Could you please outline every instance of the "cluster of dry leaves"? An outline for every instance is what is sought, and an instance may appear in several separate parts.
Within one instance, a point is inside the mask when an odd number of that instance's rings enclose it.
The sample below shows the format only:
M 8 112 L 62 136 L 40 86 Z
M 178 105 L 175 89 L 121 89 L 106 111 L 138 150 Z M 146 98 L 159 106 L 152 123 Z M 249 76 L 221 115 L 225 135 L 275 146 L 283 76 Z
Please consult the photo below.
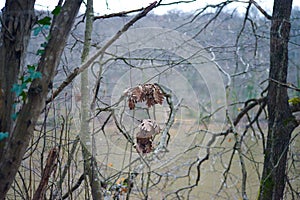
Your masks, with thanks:
M 146 101 L 146 105 L 149 107 L 150 107 L 156 104 L 162 104 L 164 99 L 164 95 L 160 89 L 156 84 L 142 84 L 144 85 L 139 85 L 133 88 L 131 88 L 127 89 L 124 93 L 128 98 L 128 105 L 131 110 L 135 108 L 135 104 L 138 102 L 142 102 Z
M 131 110 L 135 109 L 136 105 L 136 103 L 141 102 L 146 102 L 147 107 L 150 107 L 156 104 L 162 104 L 164 99 L 164 95 L 160 88 L 157 84 L 153 83 L 155 84 L 144 84 L 136 86 L 137 87 L 130 88 L 124 91 L 124 97 L 125 95 L 128 99 L 128 105 L 130 109 Z M 144 154 L 149 153 L 153 151 L 153 142 L 154 136 L 160 132 L 160 128 L 158 124 L 153 120 L 149 119 L 144 119 L 139 126 L 139 131 L 136 136 L 137 141 L 136 148 L 137 152 L 140 153 Z
M 160 132 L 160 128 L 158 124 L 153 120 L 149 119 L 144 119 L 140 125 L 139 126 L 139 131 L 136 136 L 137 140 L 137 142 L 136 149 L 138 153 L 144 153 L 142 154 L 149 153 L 153 150 L 153 145 L 152 143 L 155 135 L 156 135 Z

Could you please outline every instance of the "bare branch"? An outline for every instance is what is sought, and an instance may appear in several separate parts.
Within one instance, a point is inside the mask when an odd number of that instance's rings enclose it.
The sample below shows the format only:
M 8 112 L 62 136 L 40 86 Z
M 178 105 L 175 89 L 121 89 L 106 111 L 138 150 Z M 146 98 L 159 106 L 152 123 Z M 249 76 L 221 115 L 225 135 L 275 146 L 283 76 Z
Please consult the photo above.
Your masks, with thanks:
M 167 6 L 176 4 L 189 3 L 195 2 L 197 0 L 183 0 L 181 1 L 176 1 L 168 3 L 160 3 L 157 5 L 163 6 Z
M 263 97 L 259 99 L 251 99 L 245 102 L 245 106 L 240 112 L 237 116 L 235 120 L 232 122 L 233 126 L 236 126 L 245 115 L 253 108 L 258 105 L 265 104 L 267 99 L 266 97 Z M 229 129 L 228 129 L 224 132 L 220 133 L 220 135 L 224 135 L 225 136 L 232 132 L 233 130 L 231 126 Z M 255 117 L 258 118 L 258 116 Z
M 140 9 L 136 9 L 128 11 L 123 11 L 115 13 L 98 16 L 95 16 L 94 19 L 94 21 L 100 19 L 104 19 L 116 17 L 126 17 L 127 15 L 128 14 L 141 11 L 145 9 L 146 8 L 138 8 Z
M 182 101 L 182 99 L 174 106 L 172 101 L 171 98 L 167 98 L 167 102 L 168 102 L 170 108 L 170 112 L 167 124 L 162 133 L 160 142 L 158 147 L 156 148 L 155 153 L 157 153 L 163 149 L 165 149 L 167 144 L 168 138 L 167 140 L 169 131 L 173 124 L 175 120 L 175 118 L 176 112 L 177 112 Z
M 235 120 L 233 121 L 233 125 L 236 126 L 244 115 L 257 105 L 259 105 L 265 102 L 266 101 L 266 97 L 263 97 L 259 99 L 252 99 L 248 100 L 245 104 L 245 106 L 237 116 Z M 251 102 L 253 103 L 250 103 Z
M 73 81 L 75 77 L 77 77 L 80 73 L 86 69 L 100 56 L 104 54 L 104 53 L 107 49 L 109 47 L 122 35 L 136 22 L 147 15 L 152 9 L 156 7 L 157 2 L 156 1 L 152 3 L 141 12 L 137 15 L 131 20 L 123 26 L 123 28 L 116 33 L 105 45 L 79 67 L 75 68 L 74 70 L 67 78 L 53 93 L 51 97 L 47 99 L 46 104 L 47 104 L 57 97 L 62 90 Z
M 267 13 L 255 0 L 250 0 L 250 3 L 253 3 L 258 10 L 269 20 L 273 19 L 272 18 L 272 16 Z
M 285 83 L 278 81 L 274 79 L 272 79 L 270 78 L 269 80 L 280 85 L 290 89 L 294 90 L 298 92 L 300 92 L 300 88 L 299 88 L 295 86 L 291 83 Z
M 82 174 L 78 180 L 77 181 L 75 185 L 71 188 L 69 192 L 64 195 L 63 195 L 62 199 L 67 199 L 72 192 L 74 192 L 78 187 L 79 189 L 79 187 L 85 178 L 85 174 Z
M 139 12 L 145 9 L 144 7 L 140 8 L 127 11 L 123 11 L 115 13 L 108 14 L 97 16 L 94 17 L 94 20 L 103 19 L 111 18 L 116 17 L 125 17 L 132 13 Z M 155 7 L 162 6 L 167 6 L 176 4 L 189 3 L 195 2 L 197 0 L 187 0 L 185 1 L 178 1 L 167 3 L 157 3 Z
M 56 167 L 58 154 L 58 150 L 56 148 L 52 148 L 54 149 L 51 149 L 48 155 L 47 162 L 46 160 L 46 165 L 44 168 L 42 173 L 42 177 L 37 190 L 36 191 L 33 197 L 33 200 L 35 200 L 44 199 L 44 198 L 48 184 L 48 183 L 50 176 L 55 169 Z

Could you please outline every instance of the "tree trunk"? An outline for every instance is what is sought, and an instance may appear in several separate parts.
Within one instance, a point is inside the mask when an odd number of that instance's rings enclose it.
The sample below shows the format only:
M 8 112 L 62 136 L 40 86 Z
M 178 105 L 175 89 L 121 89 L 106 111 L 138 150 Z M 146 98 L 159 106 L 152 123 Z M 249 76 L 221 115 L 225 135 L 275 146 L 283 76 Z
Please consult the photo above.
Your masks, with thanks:
M 290 20 L 289 22 L 292 6 L 292 0 L 274 0 L 273 14 L 270 35 L 270 61 L 269 84 L 267 100 L 268 110 L 269 115 L 267 143 L 265 153 L 263 172 L 261 182 L 259 197 L 260 200 L 278 200 L 282 199 L 286 181 L 286 172 L 288 148 L 292 132 L 297 125 L 295 120 L 289 107 L 288 100 L 287 88 L 279 83 L 286 83 L 288 64 L 288 45 L 290 29 Z
M 0 160 L 0 200 L 4 199 L 14 179 L 30 141 L 33 134 L 35 125 L 40 114 L 45 105 L 46 98 L 51 84 L 53 80 L 56 69 L 59 63 L 62 52 L 75 18 L 79 10 L 82 0 L 66 0 L 51 29 L 49 42 L 39 62 L 37 70 L 42 73 L 42 78 L 34 80 L 29 89 L 26 102 L 22 107 L 19 113 L 14 126 L 9 131 L 9 137 L 5 142 Z M 22 57 L 25 53 L 20 51 L 18 47 L 13 50 L 10 50 L 11 46 L 6 46 L 2 51 L 6 52 L 3 55 L 6 59 L 7 51 L 15 51 L 15 55 Z M 33 5 L 27 11 L 25 6 L 18 9 L 24 12 L 33 11 Z M 23 20 L 20 16 L 12 25 L 14 25 Z M 22 30 L 25 24 L 21 24 L 15 28 Z M 10 123 L 12 119 L 10 116 L 6 120 L 10 121 L 3 123 Z M 16 2 L 19 6 L 21 1 L 12 1 L 10 2 Z M 11 102 L 5 102 L 8 104 L 13 104 L 13 98 Z M 10 66 L 2 66 L 2 68 L 10 68 Z M 5 69 L 9 71 L 14 69 Z M 18 73 L 14 71 L 9 73 Z M 10 6 L 7 3 L 6 6 Z M 32 5 L 34 1 L 31 2 Z
M 0 132 L 11 132 L 13 125 L 13 121 L 11 118 L 14 111 L 13 104 L 15 96 L 11 90 L 14 83 L 17 83 L 19 72 L 21 67 L 24 67 L 24 58 L 25 58 L 32 27 L 35 21 L 34 4 L 36 0 L 31 0 L 23 1 L 19 2 L 14 0 L 7 0 L 2 14 L 2 22 L 0 48 L 0 119 Z M 1 158 L 5 141 L 0 141 L 0 160 Z
M 82 150 L 82 154 L 84 161 L 84 168 L 85 176 L 88 176 L 89 184 L 91 188 L 91 192 L 93 200 L 99 200 L 103 199 L 101 189 L 101 181 L 98 173 L 96 161 L 92 154 L 91 155 L 92 149 L 91 134 L 89 126 L 90 110 L 89 102 L 90 104 L 89 76 L 88 69 L 85 69 L 81 74 L 81 123 L 80 135 Z M 85 35 L 84 44 L 83 50 L 81 58 L 82 63 L 84 63 L 88 57 L 90 51 L 92 30 L 93 30 L 93 17 L 94 19 L 93 10 L 93 0 L 87 0 L 86 19 Z

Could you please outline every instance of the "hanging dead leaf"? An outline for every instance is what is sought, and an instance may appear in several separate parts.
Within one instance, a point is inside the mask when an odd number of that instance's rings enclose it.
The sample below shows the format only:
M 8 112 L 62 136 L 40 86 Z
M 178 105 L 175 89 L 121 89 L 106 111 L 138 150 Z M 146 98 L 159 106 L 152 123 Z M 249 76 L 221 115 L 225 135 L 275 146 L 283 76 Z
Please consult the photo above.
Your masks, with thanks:
M 135 103 L 136 103 L 133 98 L 130 97 L 128 100 L 128 105 L 131 110 L 135 108 Z
M 137 139 L 137 144 L 136 149 L 138 153 L 150 153 L 153 149 L 152 141 L 153 141 L 154 136 L 160 132 L 160 128 L 158 124 L 153 120 L 149 119 L 144 119 L 139 126 L 139 132 L 138 132 L 136 137 Z
M 164 95 L 160 89 L 157 85 L 154 85 L 155 89 L 153 96 L 156 104 L 162 104 L 164 99 Z
M 139 126 L 140 131 L 138 132 L 137 137 L 138 138 L 150 138 L 154 136 L 160 132 L 160 128 L 158 124 L 153 120 L 149 119 L 143 119 L 141 124 Z
M 149 153 L 153 150 L 152 140 L 148 138 L 137 138 L 137 142 L 136 149 L 138 153 L 144 153 L 142 154 Z
M 143 89 L 141 85 L 138 86 L 132 89 L 131 93 L 131 97 L 135 100 L 135 104 L 137 102 L 142 102 L 143 100 L 142 101 L 143 96 L 142 98 L 143 93 Z
M 149 107 L 150 107 L 156 104 L 161 104 L 163 103 L 164 95 L 160 89 L 156 84 L 146 84 L 142 85 L 139 85 L 133 88 L 130 88 L 124 91 L 124 95 L 128 97 L 128 105 L 130 109 L 134 109 L 137 102 L 142 102 L 146 101 L 146 105 Z

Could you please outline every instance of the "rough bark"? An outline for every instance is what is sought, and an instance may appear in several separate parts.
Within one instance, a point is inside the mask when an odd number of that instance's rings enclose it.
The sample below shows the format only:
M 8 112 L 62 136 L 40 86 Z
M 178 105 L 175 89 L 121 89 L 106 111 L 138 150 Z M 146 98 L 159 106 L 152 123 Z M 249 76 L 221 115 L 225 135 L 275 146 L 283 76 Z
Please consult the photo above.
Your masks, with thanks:
M 274 0 L 274 3 L 272 19 L 270 35 L 270 66 L 269 79 L 270 79 L 268 91 L 267 102 L 269 116 L 268 123 L 268 130 L 267 143 L 265 153 L 263 172 L 261 182 L 259 197 L 260 200 L 278 200 L 282 199 L 286 181 L 286 175 L 287 155 L 292 132 L 297 125 L 297 124 L 293 116 L 288 103 L 288 99 L 287 88 L 277 83 L 286 83 L 288 64 L 288 46 L 290 27 L 290 20 L 289 22 L 292 6 L 292 0 Z
M 101 186 L 101 181 L 98 173 L 96 161 L 91 153 L 92 149 L 91 134 L 89 126 L 90 110 L 90 104 L 89 76 L 88 69 L 85 69 L 81 74 L 81 123 L 80 136 L 82 148 L 82 153 L 84 161 L 84 171 L 86 176 L 88 176 L 89 183 L 91 190 L 92 198 L 95 200 L 99 200 L 103 199 L 102 195 Z M 83 50 L 81 58 L 83 64 L 88 57 L 90 50 L 94 16 L 93 13 L 93 0 L 87 0 L 86 18 L 85 35 Z
M 14 0 L 7 0 L 4 8 L 2 11 L 2 22 L 0 46 L 0 107 L 0 132 L 11 132 L 13 125 L 13 120 L 10 119 L 14 111 L 13 104 L 15 96 L 11 90 L 14 83 L 17 83 L 18 75 L 21 68 L 24 64 L 24 60 L 26 53 L 31 32 L 32 27 L 35 21 L 34 4 L 36 0 L 31 0 L 23 1 L 19 2 Z M 2 154 L 5 141 L 1 141 L 0 144 L 0 159 Z
M 49 41 L 44 53 L 39 62 L 37 70 L 42 73 L 42 78 L 34 80 L 29 89 L 26 103 L 22 107 L 14 126 L 9 133 L 9 138 L 5 141 L 5 145 L 2 154 L 0 162 L 0 199 L 4 199 L 14 179 L 34 131 L 34 127 L 41 112 L 45 105 L 46 98 L 49 90 L 49 85 L 51 85 L 57 67 L 64 47 L 75 18 L 79 10 L 82 0 L 67 0 L 62 7 L 60 14 L 57 17 L 54 24 L 52 24 Z M 6 102 L 11 104 L 14 102 Z M 22 8 L 23 12 L 26 9 Z M 21 1 L 15 1 L 18 3 Z M 6 120 L 12 120 L 11 118 Z

